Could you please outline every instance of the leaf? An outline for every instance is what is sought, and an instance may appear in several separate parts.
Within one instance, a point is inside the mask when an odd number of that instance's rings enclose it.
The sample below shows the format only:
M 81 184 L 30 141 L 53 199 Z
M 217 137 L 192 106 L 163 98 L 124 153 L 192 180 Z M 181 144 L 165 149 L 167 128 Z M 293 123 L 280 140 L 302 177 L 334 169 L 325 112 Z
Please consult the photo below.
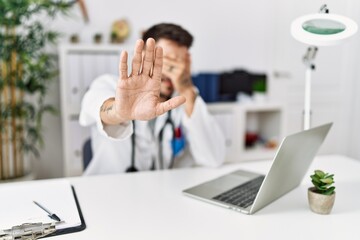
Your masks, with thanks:
M 331 184 L 326 184 L 321 187 L 329 188 L 327 187 L 329 187 L 334 183 L 329 183 Z
M 330 195 L 333 194 L 333 193 L 335 189 L 335 187 L 331 187 L 324 192 L 322 194 L 326 195 Z
M 319 170 L 315 170 L 315 175 L 317 175 L 320 179 L 324 177 L 325 175 L 325 173 L 323 171 Z
M 58 110 L 53 106 L 49 105 L 44 105 L 41 109 L 40 111 L 44 113 L 47 112 L 51 114 L 56 115 L 58 114 Z
M 328 189 L 327 188 L 326 185 L 321 185 L 320 184 L 319 189 L 324 190 Z
M 319 183 L 314 181 L 313 179 L 312 182 L 314 186 L 318 186 L 319 184 Z
M 324 178 L 326 179 L 320 179 L 320 180 L 322 183 L 331 184 L 333 183 L 333 179 L 329 178 Z
M 315 181 L 316 182 L 320 183 L 320 178 L 316 175 L 311 175 L 311 177 L 310 175 L 311 179 Z
M 326 174 L 325 178 L 333 178 L 334 176 L 334 174 Z

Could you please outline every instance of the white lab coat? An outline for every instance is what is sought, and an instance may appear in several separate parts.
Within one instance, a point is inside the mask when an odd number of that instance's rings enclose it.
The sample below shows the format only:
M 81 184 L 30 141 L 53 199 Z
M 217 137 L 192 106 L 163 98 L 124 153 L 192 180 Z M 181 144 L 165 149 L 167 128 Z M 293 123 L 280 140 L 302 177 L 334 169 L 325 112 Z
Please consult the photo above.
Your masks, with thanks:
M 132 121 L 115 126 L 104 126 L 100 118 L 99 110 L 104 101 L 115 96 L 115 91 L 117 83 L 117 77 L 112 75 L 102 75 L 93 81 L 89 89 L 83 98 L 79 121 L 82 126 L 91 126 L 91 133 L 93 158 L 83 175 L 88 175 L 118 173 L 124 172 L 131 164 L 131 136 L 133 133 Z M 173 109 L 171 113 L 171 117 L 176 127 L 181 126 L 182 132 L 186 140 L 186 144 L 184 149 L 175 159 L 174 164 L 174 168 L 198 165 L 216 167 L 222 164 L 225 158 L 225 139 L 217 123 L 209 113 L 205 103 L 199 95 L 195 101 L 193 112 L 190 118 L 185 114 L 183 106 Z M 136 141 L 135 148 L 135 167 L 139 170 L 149 170 L 154 162 L 157 170 L 159 167 L 159 146 L 158 135 L 167 118 L 167 113 L 157 117 L 153 133 L 147 121 L 135 121 L 135 136 Z M 164 167 L 166 168 L 170 165 L 172 152 L 171 144 L 172 132 L 169 123 L 165 128 L 163 138 L 163 151 Z

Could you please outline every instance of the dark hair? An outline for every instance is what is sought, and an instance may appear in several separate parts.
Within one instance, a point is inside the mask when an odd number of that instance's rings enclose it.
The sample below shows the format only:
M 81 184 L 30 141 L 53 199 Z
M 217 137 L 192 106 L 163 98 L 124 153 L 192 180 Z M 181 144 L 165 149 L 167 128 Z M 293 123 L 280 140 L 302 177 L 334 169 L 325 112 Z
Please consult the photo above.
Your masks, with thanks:
M 145 41 L 149 38 L 154 38 L 156 42 L 157 41 L 162 38 L 165 39 L 171 40 L 177 43 L 181 46 L 185 46 L 188 48 L 192 47 L 191 46 L 193 41 L 193 37 L 189 32 L 178 25 L 167 23 L 160 23 L 162 24 L 158 24 L 151 27 L 143 33 L 143 40 Z

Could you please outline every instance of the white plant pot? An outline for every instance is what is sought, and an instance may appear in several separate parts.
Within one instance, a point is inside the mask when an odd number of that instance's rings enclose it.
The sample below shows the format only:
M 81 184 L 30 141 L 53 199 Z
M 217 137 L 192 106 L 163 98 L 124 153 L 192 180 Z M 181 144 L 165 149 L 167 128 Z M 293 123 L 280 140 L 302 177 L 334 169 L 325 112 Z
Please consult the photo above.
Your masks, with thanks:
M 315 188 L 313 187 L 312 187 L 308 189 L 308 198 L 309 206 L 312 211 L 316 213 L 325 215 L 330 213 L 333 207 L 335 200 L 335 192 L 331 195 L 327 195 L 321 194 L 314 192 Z

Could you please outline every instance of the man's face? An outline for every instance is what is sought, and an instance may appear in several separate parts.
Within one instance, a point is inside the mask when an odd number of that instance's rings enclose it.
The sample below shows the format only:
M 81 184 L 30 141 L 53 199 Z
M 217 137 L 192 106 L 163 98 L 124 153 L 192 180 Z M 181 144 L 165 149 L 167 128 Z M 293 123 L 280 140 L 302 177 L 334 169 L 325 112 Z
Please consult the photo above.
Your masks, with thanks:
M 180 79 L 185 75 L 183 73 L 179 73 L 179 76 L 175 77 L 170 77 L 170 75 L 175 75 L 173 70 L 172 74 L 169 73 L 170 68 L 174 68 L 178 67 L 176 63 L 181 63 L 184 62 L 188 62 L 189 56 L 189 52 L 188 48 L 184 46 L 180 46 L 175 42 L 171 40 L 165 39 L 160 39 L 156 42 L 156 46 L 159 46 L 163 48 L 164 62 L 162 73 L 162 80 L 161 85 L 160 96 L 165 100 L 169 99 L 175 90 L 174 85 L 176 86 L 176 82 L 175 84 L 174 81 L 181 81 L 184 79 Z M 173 62 L 175 63 L 169 67 L 169 65 L 166 65 L 167 62 Z

